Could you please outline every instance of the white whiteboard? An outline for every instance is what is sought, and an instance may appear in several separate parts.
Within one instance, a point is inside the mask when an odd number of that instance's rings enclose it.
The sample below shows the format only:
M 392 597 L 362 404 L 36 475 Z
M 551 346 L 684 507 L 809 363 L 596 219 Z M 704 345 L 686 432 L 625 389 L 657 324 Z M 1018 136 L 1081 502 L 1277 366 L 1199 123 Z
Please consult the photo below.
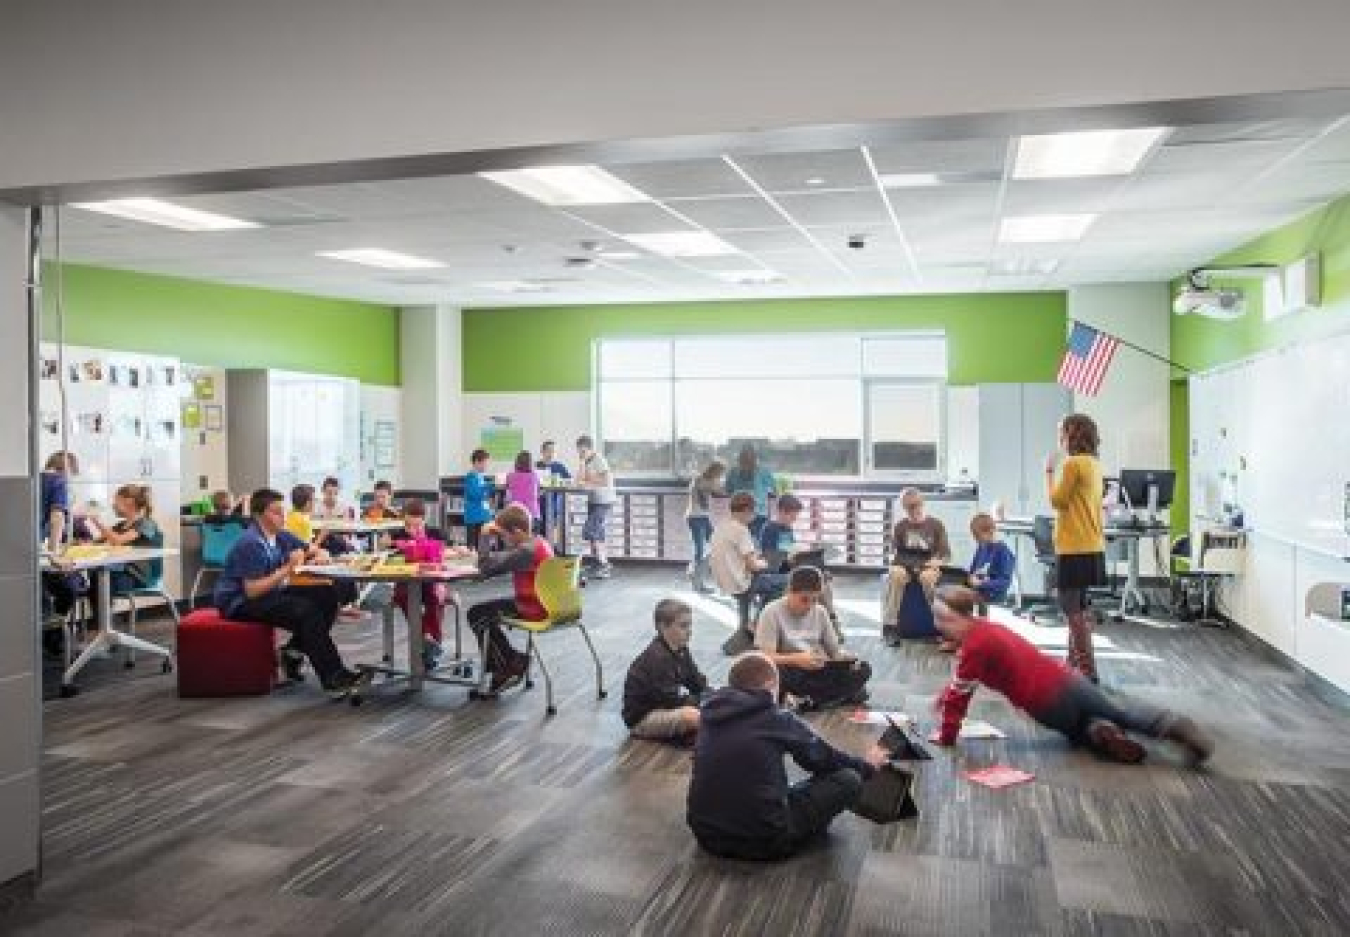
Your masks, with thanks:
M 1343 556 L 1350 555 L 1350 537 L 1346 531 L 1346 487 L 1350 482 L 1350 337 L 1349 333 L 1293 345 L 1190 378 L 1191 450 L 1191 509 L 1194 521 L 1219 515 L 1224 500 L 1234 500 L 1243 509 L 1245 525 L 1260 533 L 1306 547 Z

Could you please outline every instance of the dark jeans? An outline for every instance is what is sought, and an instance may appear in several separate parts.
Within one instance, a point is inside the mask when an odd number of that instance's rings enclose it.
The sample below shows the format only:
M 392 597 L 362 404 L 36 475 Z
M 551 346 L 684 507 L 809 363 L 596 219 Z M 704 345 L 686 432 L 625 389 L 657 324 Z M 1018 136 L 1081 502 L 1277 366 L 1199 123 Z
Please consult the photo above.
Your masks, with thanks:
M 756 514 L 752 519 L 748 525 L 753 541 L 758 544 L 761 532 L 768 520 L 767 516 Z
M 693 516 L 686 519 L 693 543 L 693 561 L 696 567 L 703 562 L 706 555 L 706 550 L 712 534 L 713 527 L 711 518 L 706 516 Z
M 466 545 L 471 548 L 478 551 L 481 531 L 484 523 L 475 523 L 473 524 L 466 524 Z
M 472 605 L 467 612 L 468 624 L 487 655 L 483 666 L 489 673 L 500 674 L 523 666 L 527 658 L 523 652 L 516 650 L 507 637 L 500 623 L 502 616 L 515 617 L 518 613 L 514 598 L 502 598 Z
M 82 574 L 44 572 L 41 576 L 44 605 L 50 605 L 50 611 L 58 615 L 65 616 L 70 612 L 77 598 L 88 590 L 88 584 Z
M 291 645 L 308 657 L 321 681 L 325 686 L 346 669 L 330 635 L 339 605 L 336 591 L 331 585 L 286 586 L 252 599 L 246 599 L 240 607 L 229 616 L 233 619 L 263 623 L 292 632 Z
M 1168 711 L 1134 699 L 1111 697 L 1080 675 L 1074 675 L 1054 703 L 1044 712 L 1033 714 L 1040 723 L 1063 734 L 1076 744 L 1092 747 L 1087 729 L 1094 720 L 1107 720 L 1120 728 L 1158 739 L 1176 717 Z
M 815 704 L 825 706 L 846 701 L 854 697 L 863 689 L 870 678 L 872 672 L 869 663 L 860 660 L 856 662 L 856 668 L 850 668 L 827 666 L 816 671 L 784 666 L 780 670 L 780 685 L 782 690 L 797 697 L 809 697 Z
M 788 828 L 782 835 L 763 842 L 751 842 L 708 836 L 698 837 L 701 846 L 712 854 L 729 858 L 756 860 L 774 860 L 790 857 L 810 840 L 824 833 L 837 815 L 857 804 L 863 784 L 860 774 L 853 769 L 843 768 L 828 774 L 814 776 L 791 787 L 787 795 Z

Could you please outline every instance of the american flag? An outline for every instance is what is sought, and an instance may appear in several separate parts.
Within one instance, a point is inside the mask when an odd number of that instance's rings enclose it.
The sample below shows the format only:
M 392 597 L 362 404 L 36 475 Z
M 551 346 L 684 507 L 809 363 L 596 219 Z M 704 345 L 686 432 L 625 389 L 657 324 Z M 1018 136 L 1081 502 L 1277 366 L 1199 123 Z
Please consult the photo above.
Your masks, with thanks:
M 1119 339 L 1084 324 L 1074 321 L 1057 378 L 1058 383 L 1085 395 L 1094 396 L 1098 393 L 1106 372 L 1119 345 Z

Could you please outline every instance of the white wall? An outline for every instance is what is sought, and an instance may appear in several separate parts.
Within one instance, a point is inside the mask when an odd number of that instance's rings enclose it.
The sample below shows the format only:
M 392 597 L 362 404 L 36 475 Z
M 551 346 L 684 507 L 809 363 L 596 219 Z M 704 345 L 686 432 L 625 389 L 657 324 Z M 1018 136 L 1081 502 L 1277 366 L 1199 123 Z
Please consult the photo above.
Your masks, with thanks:
M 4 402 L 0 412 L 0 494 L 14 511 L 0 536 L 0 605 L 6 612 L 0 619 L 0 746 L 0 886 L 37 869 L 39 850 L 39 793 L 38 768 L 41 731 L 40 699 L 41 684 L 35 623 L 37 619 L 37 579 L 36 575 L 37 511 L 29 433 L 31 357 L 26 295 L 26 227 L 24 211 L 0 204 L 0 388 Z
M 208 431 L 205 427 L 205 415 L 203 411 L 203 425 L 199 430 L 183 429 L 180 471 L 181 497 L 184 503 L 195 501 L 216 491 L 228 489 L 228 436 L 223 423 L 220 432 Z M 222 420 L 227 419 L 228 396 L 225 368 L 184 364 L 185 376 L 189 378 L 200 375 L 214 377 L 214 400 L 199 402 L 203 409 L 208 405 L 219 405 L 222 409 Z
M 1165 468 L 1170 466 L 1170 367 L 1132 348 L 1120 346 L 1097 397 L 1075 395 L 1075 407 L 1097 420 L 1102 437 L 1102 462 L 1107 474 L 1116 474 L 1120 468 Z M 1144 283 L 1073 287 L 1068 292 L 1068 316 L 1166 358 L 1170 355 L 1170 297 L 1166 283 Z
M 407 307 L 400 312 L 401 419 L 401 465 L 406 487 L 433 488 L 441 476 L 461 471 L 468 450 L 462 450 L 461 403 L 462 385 L 461 314 L 459 308 L 446 306 Z
M 511 426 L 523 428 L 525 446 L 537 455 L 540 444 L 547 439 L 553 439 L 557 445 L 557 457 L 570 466 L 576 463 L 575 440 L 580 434 L 592 432 L 590 392 L 517 393 L 470 393 L 463 396 L 463 433 L 460 458 L 452 473 L 461 474 L 467 470 L 469 453 L 479 444 L 479 433 L 482 428 L 494 425 L 494 418 L 509 420 Z M 490 465 L 491 472 L 509 471 L 511 465 L 504 462 L 495 462 Z
M 1302 0 L 1291 9 L 1262 0 L 1141 0 L 1112 4 L 1065 0 L 963 0 L 958 4 L 857 0 L 845 6 L 800 0 L 754 3 L 694 0 L 674 5 L 605 0 L 541 3 L 536 0 L 286 0 L 120 0 L 116 3 L 9 3 L 0 42 L 0 121 L 9 129 L 0 158 L 0 188 L 74 180 L 107 180 L 209 170 L 344 161 L 391 155 L 462 152 L 525 145 L 716 132 L 1278 91 L 1350 87 L 1350 57 L 1344 56 L 1345 0 Z
M 360 477 L 359 490 L 364 491 L 372 490 L 375 480 L 388 479 L 395 488 L 413 487 L 404 483 L 400 455 L 401 450 L 400 437 L 404 434 L 401 419 L 401 393 L 400 388 L 362 384 L 360 388 Z M 392 423 L 395 434 L 392 465 L 377 464 L 376 424 L 383 422 Z M 434 488 L 438 487 L 433 484 L 425 487 Z

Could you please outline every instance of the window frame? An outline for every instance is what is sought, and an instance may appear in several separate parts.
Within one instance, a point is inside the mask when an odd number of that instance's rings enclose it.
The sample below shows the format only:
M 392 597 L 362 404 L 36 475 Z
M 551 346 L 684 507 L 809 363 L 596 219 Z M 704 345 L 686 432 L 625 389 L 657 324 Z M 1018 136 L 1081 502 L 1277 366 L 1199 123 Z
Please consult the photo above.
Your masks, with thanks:
M 865 366 L 865 343 L 869 340 L 926 340 L 941 339 L 946 356 L 942 371 L 947 372 L 950 357 L 949 336 L 942 329 L 916 329 L 912 330 L 847 332 L 842 334 L 858 340 L 857 373 L 851 378 L 857 382 L 862 429 L 857 463 L 861 471 L 859 475 L 797 475 L 798 481 L 814 485 L 861 481 L 940 482 L 944 480 L 948 458 L 948 375 L 869 375 Z M 678 471 L 680 428 L 677 421 L 679 385 L 708 380 L 749 382 L 782 379 L 751 376 L 682 377 L 678 374 L 676 343 L 683 341 L 715 341 L 721 339 L 780 339 L 825 334 L 837 337 L 842 333 L 783 332 L 655 334 L 653 335 L 609 335 L 592 339 L 590 411 L 598 451 L 606 452 L 602 385 L 667 381 L 671 384 L 668 440 L 671 461 L 665 470 L 616 470 L 616 475 L 642 480 L 663 479 L 687 480 L 690 476 Z M 937 464 L 935 470 L 878 470 L 873 467 L 872 415 L 870 402 L 872 387 L 880 385 L 933 386 L 937 391 Z M 600 373 L 605 342 L 666 342 L 670 343 L 671 374 L 665 377 L 624 377 L 604 379 Z M 833 375 L 825 379 L 840 380 L 843 375 Z

